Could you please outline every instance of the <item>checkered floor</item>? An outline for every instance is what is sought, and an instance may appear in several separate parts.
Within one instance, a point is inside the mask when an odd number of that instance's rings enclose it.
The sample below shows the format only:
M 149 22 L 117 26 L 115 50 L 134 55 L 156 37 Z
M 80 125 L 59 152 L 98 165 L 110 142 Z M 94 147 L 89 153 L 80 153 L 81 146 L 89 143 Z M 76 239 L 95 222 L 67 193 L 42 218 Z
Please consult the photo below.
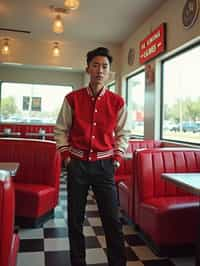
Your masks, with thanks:
M 20 248 L 17 266 L 70 266 L 69 253 L 69 244 L 66 226 L 66 218 L 67 220 L 66 207 L 67 202 L 66 199 L 66 187 L 65 178 L 64 174 L 61 178 L 59 200 L 59 204 L 56 208 L 55 213 L 55 218 L 45 223 L 42 228 L 32 229 L 22 229 L 19 231 L 20 239 Z M 133 226 L 124 222 L 123 227 L 126 243 L 126 249 L 128 261 L 127 266 L 190 266 L 194 265 L 194 258 L 161 258 L 156 256 L 152 252 L 138 236 L 134 230 Z M 86 242 L 87 252 L 86 250 L 87 258 L 87 264 L 91 266 L 107 266 L 106 249 L 105 239 L 103 230 L 97 207 L 95 201 L 90 194 L 88 198 L 86 210 L 86 217 L 84 227 L 84 231 Z

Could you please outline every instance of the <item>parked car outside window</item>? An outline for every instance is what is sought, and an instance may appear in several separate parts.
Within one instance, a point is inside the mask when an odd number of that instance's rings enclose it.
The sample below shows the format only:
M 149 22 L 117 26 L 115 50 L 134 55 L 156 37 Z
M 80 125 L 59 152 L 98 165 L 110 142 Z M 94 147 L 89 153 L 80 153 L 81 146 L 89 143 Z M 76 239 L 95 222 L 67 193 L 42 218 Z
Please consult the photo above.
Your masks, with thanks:
M 185 121 L 187 122 L 183 122 L 181 125 L 180 123 L 175 126 L 174 125 L 171 129 L 171 131 L 176 131 L 174 132 L 181 131 L 181 128 L 183 132 L 194 132 L 192 133 L 198 132 L 199 129 L 200 131 L 200 128 L 196 122 L 190 121 Z

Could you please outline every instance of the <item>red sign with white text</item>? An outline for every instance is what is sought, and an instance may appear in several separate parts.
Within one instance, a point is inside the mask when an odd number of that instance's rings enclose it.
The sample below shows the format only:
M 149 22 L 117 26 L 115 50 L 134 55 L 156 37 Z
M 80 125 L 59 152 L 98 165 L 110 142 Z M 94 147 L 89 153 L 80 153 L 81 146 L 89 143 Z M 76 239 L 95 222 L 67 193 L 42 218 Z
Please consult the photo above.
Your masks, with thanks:
M 157 28 L 149 35 L 143 40 L 140 43 L 140 63 L 142 64 L 154 58 L 158 55 L 164 52 L 166 48 L 166 25 L 167 24 L 163 23 Z

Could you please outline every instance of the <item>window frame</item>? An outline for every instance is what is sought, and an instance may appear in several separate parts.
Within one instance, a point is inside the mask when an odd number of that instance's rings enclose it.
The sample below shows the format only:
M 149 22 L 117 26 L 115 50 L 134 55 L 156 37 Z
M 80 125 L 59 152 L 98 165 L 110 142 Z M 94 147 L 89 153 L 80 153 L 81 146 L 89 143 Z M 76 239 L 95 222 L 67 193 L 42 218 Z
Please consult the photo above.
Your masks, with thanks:
M 2 84 L 4 83 L 17 84 L 34 85 L 41 86 L 39 85 L 44 86 L 58 86 L 67 87 L 71 87 L 72 91 L 74 90 L 74 86 L 70 84 L 69 85 L 57 84 L 41 83 L 37 83 L 23 82 L 25 81 L 20 82 L 5 80 L 0 80 L 0 114 L 1 116 L 1 109 L 2 93 Z M 38 123 L 25 122 L 19 121 L 12 122 L 10 121 L 2 121 L 0 116 L 0 125 L 1 124 L 21 124 L 34 125 Z M 46 124 L 49 125 L 55 125 L 55 123 L 44 123 L 46 126 Z
M 107 88 L 110 90 L 108 91 L 112 91 L 110 89 L 110 86 L 111 88 L 114 84 L 115 88 L 116 89 L 116 81 L 113 81 L 107 85 Z M 117 90 L 113 91 L 116 93 L 116 91 Z
M 178 50 L 171 54 L 167 56 L 160 60 L 160 75 L 161 79 L 160 86 L 160 140 L 174 143 L 178 143 L 183 144 L 200 146 L 200 144 L 195 142 L 191 142 L 175 139 L 176 140 L 165 138 L 163 137 L 164 113 L 164 64 L 165 62 L 174 58 L 191 50 L 198 46 L 200 46 L 200 40 L 198 40 L 196 41 L 178 49 Z
M 125 85 L 126 83 L 125 87 L 126 85 L 125 90 L 125 99 L 127 107 L 128 110 L 128 80 L 133 77 L 139 74 L 144 73 L 145 75 L 145 70 L 143 66 L 142 68 L 138 69 L 133 73 L 130 73 L 132 74 L 126 76 L 126 80 L 125 83 L 126 81 Z M 131 134 L 130 138 L 133 138 L 144 139 L 144 133 L 143 135 Z M 144 111 L 145 109 L 145 87 L 144 89 Z M 144 84 L 146 83 L 144 78 Z

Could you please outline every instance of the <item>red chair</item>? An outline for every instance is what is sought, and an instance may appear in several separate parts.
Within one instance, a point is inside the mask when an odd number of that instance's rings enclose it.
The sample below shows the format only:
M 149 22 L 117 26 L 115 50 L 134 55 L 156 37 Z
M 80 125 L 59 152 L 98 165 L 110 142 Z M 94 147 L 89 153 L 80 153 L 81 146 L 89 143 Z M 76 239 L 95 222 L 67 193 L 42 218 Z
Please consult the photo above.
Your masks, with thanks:
M 0 170 L 0 265 L 3 266 L 15 266 L 16 264 L 17 253 L 19 248 L 19 239 L 18 234 L 14 233 L 14 215 L 15 217 L 14 210 L 15 206 L 14 189 L 13 184 L 11 181 L 9 173 L 6 171 Z

